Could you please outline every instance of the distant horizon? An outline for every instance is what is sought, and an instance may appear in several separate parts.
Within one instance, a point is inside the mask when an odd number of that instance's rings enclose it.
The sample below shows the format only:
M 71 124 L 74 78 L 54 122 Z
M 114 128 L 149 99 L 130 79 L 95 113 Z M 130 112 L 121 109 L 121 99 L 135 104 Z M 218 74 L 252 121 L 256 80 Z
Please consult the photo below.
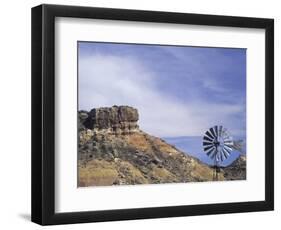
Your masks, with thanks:
M 178 138 L 182 138 L 189 137 L 189 138 L 196 137 L 202 137 L 203 139 L 204 132 L 202 135 L 198 135 L 194 136 L 190 135 L 182 136 L 171 136 L 173 137 L 165 136 L 158 136 L 161 138 L 172 138 L 170 139 L 174 138 L 174 139 Z M 246 138 L 246 136 L 240 135 L 230 135 L 232 136 Z
M 201 136 L 186 136 L 184 137 L 171 137 L 173 138 L 165 137 L 159 137 L 162 139 L 166 142 L 171 145 L 173 145 L 178 149 L 186 154 L 194 157 L 198 159 L 204 163 L 210 165 L 214 165 L 213 160 L 211 160 L 203 150 L 202 141 L 203 143 L 203 137 Z M 225 166 L 224 167 L 229 165 L 233 162 L 241 155 L 247 155 L 246 150 L 246 139 L 242 141 L 245 141 L 243 150 L 245 150 L 246 151 L 242 153 L 236 150 L 233 150 L 228 158 L 221 163 L 221 166 Z M 234 140 L 236 139 L 233 136 Z

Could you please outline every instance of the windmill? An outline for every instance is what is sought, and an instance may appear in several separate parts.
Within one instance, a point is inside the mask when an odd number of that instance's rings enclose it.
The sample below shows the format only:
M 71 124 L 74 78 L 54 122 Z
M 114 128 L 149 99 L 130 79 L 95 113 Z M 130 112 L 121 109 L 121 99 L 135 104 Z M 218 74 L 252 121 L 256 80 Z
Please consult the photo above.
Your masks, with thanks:
M 205 134 L 203 138 L 203 147 L 206 154 L 214 161 L 213 180 L 218 180 L 218 174 L 220 171 L 220 163 L 222 162 L 229 157 L 233 149 L 233 142 L 232 137 L 228 134 L 227 129 L 223 128 L 223 126 L 218 126 L 216 125 L 205 132 Z

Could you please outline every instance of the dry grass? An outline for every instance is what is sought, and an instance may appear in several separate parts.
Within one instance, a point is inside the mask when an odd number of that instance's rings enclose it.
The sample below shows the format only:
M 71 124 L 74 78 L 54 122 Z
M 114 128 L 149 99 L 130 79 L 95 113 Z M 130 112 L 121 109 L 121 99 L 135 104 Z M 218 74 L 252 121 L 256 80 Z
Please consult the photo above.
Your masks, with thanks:
M 174 181 L 178 181 L 177 180 L 176 176 L 169 171 L 164 168 L 162 168 L 154 167 L 152 171 L 150 172 L 150 176 L 151 176 L 160 182 L 166 181 L 170 181 L 170 182 Z
M 140 170 L 135 167 L 131 164 L 128 162 L 124 161 L 120 163 L 119 168 L 119 172 L 124 175 L 125 175 L 126 179 L 130 184 L 145 184 L 149 183 L 148 181 L 143 175 L 140 171 Z
M 179 155 L 180 153 L 179 151 L 159 138 L 154 138 L 153 142 L 156 147 L 157 145 L 157 147 L 162 153 L 166 153 L 170 155 L 171 156 Z
M 109 162 L 102 160 L 93 160 L 89 162 L 88 162 L 86 166 L 87 167 L 79 167 L 79 179 L 78 186 L 100 186 L 111 185 L 116 181 L 118 177 L 118 173 L 116 169 L 113 164 L 110 164 Z
M 144 152 L 148 152 L 151 151 L 151 146 L 147 139 L 146 140 L 145 135 L 137 133 L 136 133 L 126 136 L 126 140 L 129 145 L 131 145 Z
M 103 160 L 92 160 L 87 163 L 86 166 L 79 166 L 79 180 L 78 185 L 79 187 L 96 186 L 106 186 L 116 184 L 118 184 L 123 181 L 127 184 L 146 184 L 149 182 L 138 169 L 128 162 L 124 161 L 116 162 L 110 162 Z
M 197 178 L 201 181 L 212 181 L 213 179 L 213 169 L 207 166 L 199 164 L 198 165 L 197 163 L 191 171 L 191 175 L 196 178 Z M 218 180 L 225 180 L 223 175 L 224 174 L 220 173 L 218 175 Z

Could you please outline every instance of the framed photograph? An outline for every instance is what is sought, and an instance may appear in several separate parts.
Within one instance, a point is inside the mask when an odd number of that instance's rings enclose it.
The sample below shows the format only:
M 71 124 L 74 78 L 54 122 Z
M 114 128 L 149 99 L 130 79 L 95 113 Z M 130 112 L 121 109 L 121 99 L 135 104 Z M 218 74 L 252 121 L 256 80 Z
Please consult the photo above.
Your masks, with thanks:
M 50 5 L 40 5 L 32 9 L 32 221 L 42 225 L 185 216 L 274 210 L 274 20 L 269 19 L 117 9 Z

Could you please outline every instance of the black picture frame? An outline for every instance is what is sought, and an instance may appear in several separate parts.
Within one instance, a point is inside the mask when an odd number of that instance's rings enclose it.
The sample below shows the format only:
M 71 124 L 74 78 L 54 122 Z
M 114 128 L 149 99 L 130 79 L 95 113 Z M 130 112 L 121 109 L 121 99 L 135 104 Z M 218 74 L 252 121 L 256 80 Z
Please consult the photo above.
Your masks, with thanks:
M 273 19 L 239 17 L 178 13 L 118 9 L 53 5 L 40 5 L 32 8 L 32 210 L 32 221 L 42 225 L 65 224 L 89 222 L 110 221 L 136 219 L 202 215 L 273 210 L 274 206 L 274 23 Z M 265 134 L 266 138 L 265 157 L 265 201 L 195 205 L 114 210 L 61 213 L 55 213 L 55 45 L 55 17 L 62 17 L 117 20 L 162 23 L 203 25 L 249 28 L 260 28 L 265 29 L 265 86 L 266 98 L 265 113 L 266 121 Z

